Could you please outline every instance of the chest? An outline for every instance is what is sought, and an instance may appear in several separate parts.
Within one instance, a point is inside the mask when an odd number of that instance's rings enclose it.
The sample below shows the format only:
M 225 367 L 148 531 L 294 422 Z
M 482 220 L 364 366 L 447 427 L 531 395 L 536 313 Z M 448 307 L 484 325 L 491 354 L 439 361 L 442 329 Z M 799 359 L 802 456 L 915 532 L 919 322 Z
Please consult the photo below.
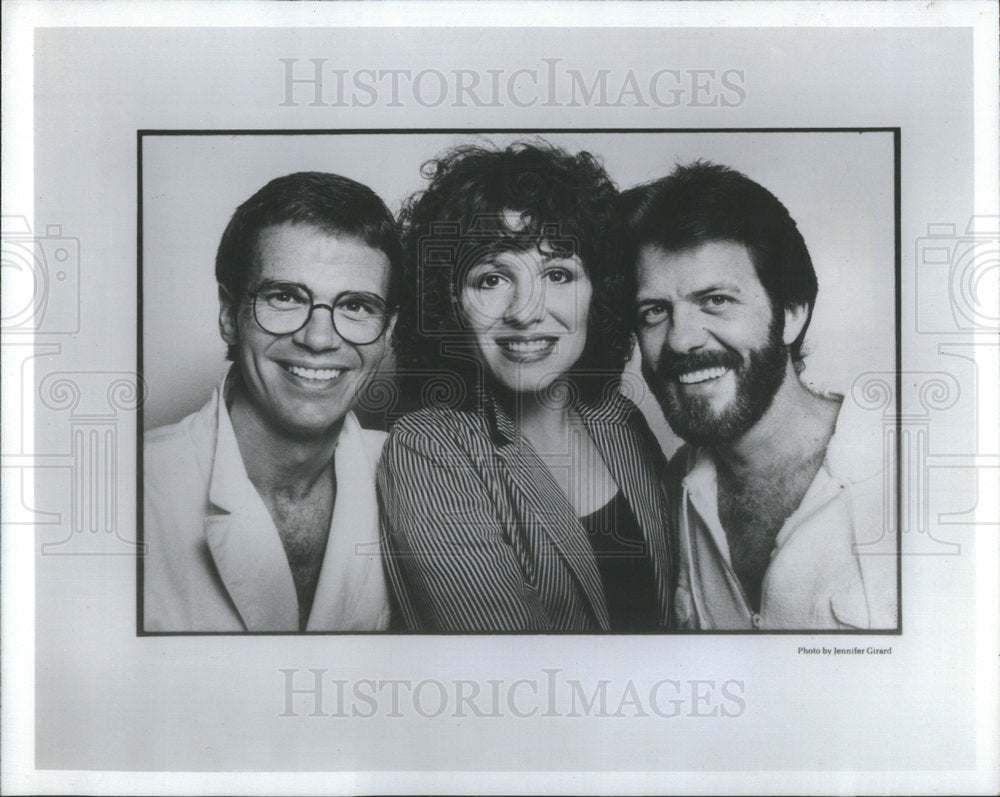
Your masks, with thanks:
M 531 478 L 539 486 L 551 478 L 578 517 L 590 514 L 608 503 L 617 492 L 618 486 L 601 453 L 588 431 L 582 427 L 572 427 L 562 435 L 548 438 L 537 438 L 530 441 L 537 458 L 526 456 L 526 460 L 536 472 Z
M 282 543 L 297 585 L 315 582 L 320 569 L 328 538 L 334 503 L 334 488 L 332 482 L 327 482 L 322 486 L 317 486 L 307 495 L 296 497 L 279 493 L 269 496 L 265 501 Z
M 719 519 L 726 532 L 732 564 L 737 573 L 754 573 L 756 581 L 761 578 L 773 550 L 776 538 L 788 517 L 798 508 L 810 486 L 822 460 L 822 456 L 801 465 L 736 479 L 720 471 L 718 486 L 718 503 Z

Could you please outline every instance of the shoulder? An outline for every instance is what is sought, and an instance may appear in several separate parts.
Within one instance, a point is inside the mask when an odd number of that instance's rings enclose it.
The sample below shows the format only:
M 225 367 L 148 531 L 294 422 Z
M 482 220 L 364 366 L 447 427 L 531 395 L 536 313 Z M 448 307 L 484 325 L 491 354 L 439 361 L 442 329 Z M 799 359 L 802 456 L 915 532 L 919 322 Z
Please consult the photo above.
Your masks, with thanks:
M 217 408 L 214 396 L 204 407 L 174 423 L 151 429 L 143 435 L 143 460 L 147 466 L 165 459 L 194 454 L 197 450 L 208 444 L 214 445 L 217 432 Z
M 383 431 L 363 428 L 357 420 L 352 414 L 353 419 L 352 424 L 355 436 L 366 457 L 374 463 L 378 461 L 382 453 L 388 434 Z
M 388 436 L 387 447 L 393 447 L 401 445 L 418 447 L 477 448 L 488 443 L 489 437 L 485 420 L 477 412 L 442 408 L 425 408 L 416 412 L 403 416 L 393 427 Z
M 173 483 L 201 473 L 213 458 L 217 436 L 217 401 L 214 396 L 205 406 L 175 423 L 159 427 L 146 432 L 143 438 L 143 472 L 146 489 L 154 488 L 160 483 L 166 481 Z
M 635 433 L 652 442 L 659 448 L 656 438 L 649 425 L 647 418 L 639 407 L 627 397 L 623 396 L 619 396 L 617 401 L 618 405 L 621 409 L 625 422 Z
M 386 441 L 379 468 L 384 477 L 412 479 L 413 474 L 453 473 L 456 466 L 461 470 L 490 462 L 495 449 L 485 420 L 475 412 L 437 408 L 425 408 L 401 418 L 393 427 Z
M 380 456 L 388 436 L 386 432 L 375 430 L 361 429 L 361 438 L 365 449 L 368 454 L 376 459 Z
M 635 403 L 619 391 L 605 399 L 598 405 L 589 407 L 587 411 L 592 419 L 600 424 L 607 424 L 624 429 L 645 452 L 647 456 L 653 456 L 656 462 L 662 467 L 664 458 L 662 449 L 650 427 L 645 415 Z
M 837 411 L 833 416 L 834 424 L 826 451 L 826 462 L 831 472 L 846 481 L 857 483 L 880 479 L 884 469 L 883 449 L 887 430 L 881 412 L 873 411 L 861 407 L 849 396 L 844 396 Z

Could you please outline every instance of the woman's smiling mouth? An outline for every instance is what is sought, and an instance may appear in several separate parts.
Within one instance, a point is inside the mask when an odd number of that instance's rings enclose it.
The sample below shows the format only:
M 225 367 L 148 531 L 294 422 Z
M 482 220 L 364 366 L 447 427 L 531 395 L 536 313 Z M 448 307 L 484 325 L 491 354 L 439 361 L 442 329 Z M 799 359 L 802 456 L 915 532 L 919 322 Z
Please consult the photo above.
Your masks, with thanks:
M 509 337 L 497 338 L 496 342 L 503 355 L 509 360 L 520 363 L 533 361 L 547 357 L 554 351 L 559 339 L 553 336 L 532 336 L 530 337 Z

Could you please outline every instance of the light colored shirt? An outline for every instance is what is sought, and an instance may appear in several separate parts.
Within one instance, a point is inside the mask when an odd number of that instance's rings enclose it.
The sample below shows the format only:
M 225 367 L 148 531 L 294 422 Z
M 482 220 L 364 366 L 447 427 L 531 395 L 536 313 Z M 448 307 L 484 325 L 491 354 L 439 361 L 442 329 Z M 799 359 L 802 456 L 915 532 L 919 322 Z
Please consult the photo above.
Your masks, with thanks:
M 676 505 L 681 565 L 674 612 L 680 628 L 728 630 L 811 629 L 894 629 L 898 627 L 897 551 L 896 536 L 889 512 L 894 485 L 885 477 L 882 419 L 869 420 L 854 403 L 844 400 L 822 464 L 799 505 L 779 530 L 763 580 L 760 612 L 753 612 L 731 562 L 726 533 L 719 519 L 717 473 L 713 457 L 707 448 L 682 447 L 670 469 L 675 473 L 681 463 L 683 476 Z
M 220 385 L 206 406 L 177 423 L 148 432 L 144 442 L 144 511 L 143 610 L 145 631 L 252 631 L 299 631 L 298 601 L 292 573 L 281 539 L 265 503 L 248 478 Z M 375 470 L 386 434 L 362 429 L 351 412 L 345 417 L 334 457 L 337 494 L 326 548 L 307 625 L 307 631 L 353 631 L 384 630 L 389 624 L 389 599 L 379 547 L 378 507 L 375 492 Z

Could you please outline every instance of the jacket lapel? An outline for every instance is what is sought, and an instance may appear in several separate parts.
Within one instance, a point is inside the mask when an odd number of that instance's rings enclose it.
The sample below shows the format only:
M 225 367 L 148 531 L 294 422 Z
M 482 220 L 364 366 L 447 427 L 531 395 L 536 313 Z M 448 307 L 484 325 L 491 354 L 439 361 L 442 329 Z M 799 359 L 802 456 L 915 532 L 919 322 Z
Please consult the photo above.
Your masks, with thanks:
M 502 408 L 492 402 L 491 413 L 495 432 L 498 436 L 500 458 L 504 460 L 516 488 L 524 495 L 526 510 L 530 515 L 524 519 L 542 533 L 560 556 L 576 580 L 585 597 L 598 626 L 605 631 L 611 628 L 600 576 L 589 540 L 572 507 L 546 466 L 519 432 Z M 536 551 L 539 556 L 547 555 L 545 551 Z
M 385 621 L 384 611 L 388 600 L 380 553 L 378 507 L 375 491 L 375 468 L 377 461 L 365 448 L 362 429 L 352 413 L 345 418 L 335 454 L 337 492 L 329 536 L 307 630 L 373 630 Z
M 580 411 L 589 432 L 614 479 L 623 493 L 638 522 L 650 551 L 655 575 L 661 622 L 666 623 L 670 615 L 670 577 L 672 566 L 670 553 L 667 542 L 668 524 L 665 498 L 660 489 L 657 476 L 662 467 L 658 468 L 650 460 L 652 452 L 643 451 L 629 424 L 628 413 L 623 410 L 620 417 L 605 419 L 602 414 L 599 418 L 581 406 Z
M 285 556 L 276 532 L 270 535 L 256 533 L 261 529 L 260 518 L 239 512 L 228 515 L 215 515 L 205 519 L 205 531 L 210 551 L 220 576 L 248 631 L 299 631 L 299 625 L 297 596 Z
M 228 414 L 220 401 L 217 445 L 208 499 L 220 512 L 205 518 L 204 527 L 208 547 L 220 577 L 248 631 L 297 631 L 299 627 L 297 595 L 285 552 L 268 510 L 247 476 Z

